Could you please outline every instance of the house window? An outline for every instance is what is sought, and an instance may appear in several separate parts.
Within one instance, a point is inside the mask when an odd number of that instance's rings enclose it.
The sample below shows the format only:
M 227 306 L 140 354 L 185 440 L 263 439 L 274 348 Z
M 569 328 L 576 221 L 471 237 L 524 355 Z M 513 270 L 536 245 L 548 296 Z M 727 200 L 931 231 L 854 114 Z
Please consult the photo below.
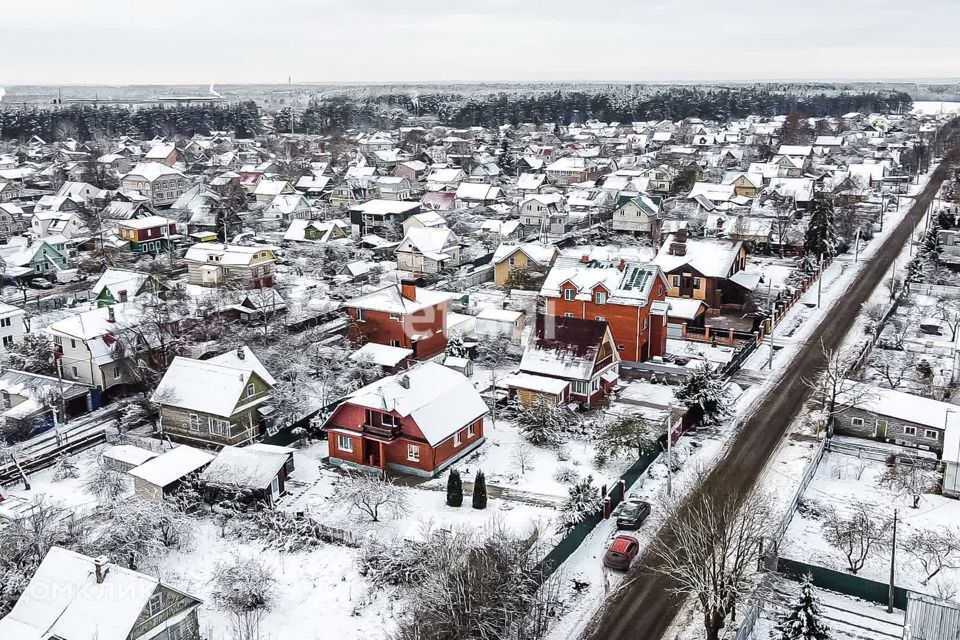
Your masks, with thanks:
M 396 321 L 400 321 L 401 317 L 399 313 L 391 313 L 390 315 L 390 319 Z
M 508 260 L 509 267 L 510 266 L 514 266 L 515 264 L 515 259 L 512 257 L 511 256 Z
M 852 418 L 851 419 L 851 426 L 856 427 L 860 427 L 864 426 L 864 418 L 854 417 Z
M 649 319 L 648 317 L 644 317 L 643 324 L 643 329 L 646 330 L 648 329 Z
M 596 316 L 595 319 L 597 321 L 605 321 L 605 317 L 603 316 Z
M 420 461 L 420 446 L 412 444 L 408 444 L 407 453 L 407 461 L 418 462 Z
M 680 284 L 680 277 L 676 275 L 672 276 L 671 275 L 672 282 L 672 286 L 676 288 L 679 288 Z
M 563 317 L 570 318 L 574 317 L 574 314 L 570 312 L 565 312 Z
M 222 437 L 230 437 L 230 423 L 226 420 L 215 418 L 209 418 L 208 425 L 208 430 L 211 435 Z
M 250 397 L 256 394 L 256 388 L 254 384 L 248 384 L 246 388 L 246 397 Z
M 9 410 L 12 406 L 10 395 L 5 389 L 0 394 L 2 397 L 2 403 L 4 408 Z
M 701 285 L 701 279 L 698 277 L 694 277 L 693 280 L 693 287 L 699 289 Z
M 662 285 L 658 287 L 658 295 L 662 296 L 664 294 L 664 290 L 662 286 Z
M 462 442 L 461 431 L 460 433 L 459 431 L 455 433 L 454 438 L 454 447 L 458 447 L 461 446 Z
M 337 446 L 338 450 L 348 453 L 353 453 L 353 439 L 347 436 L 343 435 L 337 435 Z
M 152 595 L 148 601 L 147 606 L 148 617 L 152 617 L 160 613 L 162 606 L 162 593 L 157 593 Z
M 564 290 L 564 300 L 569 301 L 574 301 L 576 293 L 573 288 L 569 288 Z
M 599 291 L 595 293 L 595 304 L 601 305 L 605 304 L 607 300 L 607 296 L 606 292 Z
M 594 378 L 591 382 L 591 392 L 595 392 L 599 390 L 600 386 L 600 379 L 598 378 Z
M 121 376 L 121 370 L 119 366 L 115 366 L 113 369 L 113 378 L 116 380 L 120 378 Z
M 925 438 L 934 440 L 938 440 L 939 439 L 939 435 L 937 431 L 932 429 L 928 429 L 926 430 L 925 431 Z
M 55 336 L 54 339 L 54 343 L 59 346 L 62 346 L 62 337 L 60 336 Z
M 6 348 L 12 345 L 14 341 L 14 337 L 12 336 L 3 336 L 2 340 L 2 344 L 4 348 Z
M 619 351 L 623 351 L 625 349 L 625 345 L 621 344 L 618 344 L 617 346 L 617 350 Z
M 384 426 L 393 427 L 399 426 L 395 415 L 384 413 L 384 414 L 380 414 L 382 423 Z
M 904 426 L 903 431 L 904 435 L 916 436 L 917 434 L 917 428 L 912 426 Z
M 575 380 L 571 382 L 571 392 L 576 395 L 588 395 L 589 384 L 587 381 Z
M 360 308 L 356 309 L 357 314 L 357 318 L 356 318 L 358 322 L 364 322 L 365 320 L 365 310 Z
M 7 317 L 0 319 L 0 327 L 7 327 L 11 326 L 11 318 Z
M 474 437 L 475 433 L 475 429 L 473 424 L 470 424 L 467 428 L 467 437 L 468 439 Z
M 177 623 L 167 627 L 167 640 L 187 640 L 190 634 L 189 624 L 189 620 L 183 620 Z
M 189 427 L 190 431 L 195 432 L 199 432 L 200 428 L 200 419 L 198 414 L 189 414 Z
M 76 366 L 72 366 L 72 373 L 74 378 L 76 379 L 78 376 L 78 369 Z

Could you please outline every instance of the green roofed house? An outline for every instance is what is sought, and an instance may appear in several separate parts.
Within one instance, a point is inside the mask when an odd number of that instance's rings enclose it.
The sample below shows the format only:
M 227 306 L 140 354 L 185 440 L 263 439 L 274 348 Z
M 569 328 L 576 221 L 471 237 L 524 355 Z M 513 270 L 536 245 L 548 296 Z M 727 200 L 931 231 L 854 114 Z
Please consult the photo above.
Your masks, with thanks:
M 119 269 L 107 269 L 100 277 L 90 291 L 99 307 L 125 302 L 146 293 L 153 293 L 161 297 L 171 289 L 154 276 L 149 274 Z
M 15 278 L 27 278 L 47 275 L 68 267 L 68 262 L 66 250 L 57 249 L 57 245 L 63 247 L 63 236 L 57 236 L 60 242 L 50 243 L 46 238 L 29 243 L 22 236 L 11 238 L 8 244 L 0 247 L 0 256 L 6 265 L 6 275 Z

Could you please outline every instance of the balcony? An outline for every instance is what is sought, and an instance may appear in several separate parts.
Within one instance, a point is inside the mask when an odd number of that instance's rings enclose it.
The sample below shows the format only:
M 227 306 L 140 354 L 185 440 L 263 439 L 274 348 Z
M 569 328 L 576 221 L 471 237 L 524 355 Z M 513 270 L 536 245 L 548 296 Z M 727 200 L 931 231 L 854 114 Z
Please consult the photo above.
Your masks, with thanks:
M 393 440 L 399 437 L 401 432 L 400 426 L 377 425 L 371 424 L 363 424 L 361 427 L 363 433 L 379 438 L 389 440 Z
M 611 354 L 604 358 L 603 358 L 596 362 L 593 373 L 599 372 L 614 362 L 614 356 Z

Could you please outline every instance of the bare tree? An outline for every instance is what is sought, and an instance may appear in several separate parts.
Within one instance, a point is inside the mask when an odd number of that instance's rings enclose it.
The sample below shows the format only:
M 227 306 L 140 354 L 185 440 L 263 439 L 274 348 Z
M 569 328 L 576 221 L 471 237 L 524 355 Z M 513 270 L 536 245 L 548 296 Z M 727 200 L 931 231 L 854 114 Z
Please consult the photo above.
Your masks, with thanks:
M 849 572 L 855 574 L 862 568 L 871 551 L 876 548 L 884 548 L 888 543 L 892 519 L 875 513 L 873 507 L 861 501 L 855 501 L 850 508 L 848 514 L 841 514 L 835 507 L 829 510 L 822 526 L 825 540 L 834 547 L 846 558 Z
M 856 406 L 866 393 L 866 389 L 858 382 L 849 378 L 856 360 L 857 354 L 851 350 L 843 349 L 828 349 L 821 341 L 821 348 L 825 362 L 815 377 L 811 379 L 804 379 L 805 384 L 813 391 L 814 395 L 820 403 L 827 420 L 831 421 L 841 414 Z
M 528 470 L 533 470 L 536 458 L 535 449 L 525 442 L 520 442 L 515 446 L 511 455 L 511 461 L 519 468 L 521 475 L 525 474 Z
M 378 522 L 383 512 L 389 512 L 395 516 L 405 513 L 407 509 L 406 497 L 401 488 L 397 486 L 394 482 L 379 475 L 365 474 L 360 473 L 350 475 L 343 479 L 337 488 L 336 493 L 339 499 L 347 503 L 353 511 L 359 512 L 367 517 L 373 522 Z
M 918 561 L 926 574 L 926 578 L 920 582 L 925 585 L 944 569 L 960 569 L 960 536 L 957 531 L 944 528 L 937 530 L 921 529 L 906 539 L 903 544 L 903 550 Z
M 273 570 L 257 557 L 245 557 L 237 555 L 230 560 L 218 563 L 215 568 L 214 577 L 213 599 L 217 605 L 229 614 L 234 628 L 235 640 L 259 640 L 261 623 L 265 614 L 272 606 L 276 589 L 276 581 L 273 576 Z
M 958 330 L 960 330 L 960 296 L 953 294 L 939 300 L 936 309 L 938 317 L 945 322 L 951 332 L 951 341 L 956 341 Z
M 509 341 L 497 336 L 490 336 L 481 341 L 478 346 L 477 363 L 489 369 L 490 385 L 490 395 L 487 401 L 490 410 L 491 426 L 495 427 L 498 414 L 497 395 L 497 383 L 501 375 L 501 369 L 517 361 L 517 355 L 515 347 Z
M 906 351 L 896 351 L 877 348 L 870 356 L 869 363 L 870 367 L 877 371 L 889 388 L 894 389 L 901 388 L 905 382 L 911 381 L 917 365 L 917 358 L 914 353 Z
M 678 502 L 673 505 L 666 526 L 669 534 L 655 538 L 650 548 L 658 560 L 653 566 L 654 571 L 670 577 L 676 584 L 675 593 L 695 599 L 703 615 L 704 630 L 707 640 L 717 640 L 729 617 L 735 613 L 736 608 L 755 588 L 758 578 L 756 568 L 761 554 L 763 537 L 768 533 L 770 524 L 769 499 L 756 493 L 741 501 L 731 494 L 724 495 L 719 487 L 708 490 L 702 486 L 695 488 L 688 502 Z
M 906 453 L 897 457 L 893 464 L 888 466 L 879 479 L 879 484 L 898 493 L 898 495 L 910 497 L 912 508 L 918 508 L 922 494 L 931 492 L 935 489 L 939 479 L 939 474 L 933 469 L 926 465 L 926 461 L 910 453 Z

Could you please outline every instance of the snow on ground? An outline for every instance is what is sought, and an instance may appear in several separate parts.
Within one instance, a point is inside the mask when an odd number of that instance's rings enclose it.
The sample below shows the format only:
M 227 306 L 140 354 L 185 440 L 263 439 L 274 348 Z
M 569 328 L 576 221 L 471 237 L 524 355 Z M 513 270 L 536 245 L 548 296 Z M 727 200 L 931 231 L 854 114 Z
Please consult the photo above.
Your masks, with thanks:
M 728 363 L 733 357 L 735 351 L 733 347 L 721 345 L 714 345 L 710 343 L 668 338 L 666 350 L 670 355 L 685 357 L 698 362 L 688 363 L 687 367 L 695 365 L 704 360 L 712 365 L 722 365 Z
M 882 640 L 888 638 L 901 639 L 903 632 L 904 612 L 896 609 L 889 615 L 883 606 L 834 592 L 815 588 L 814 592 L 820 604 L 821 620 L 833 633 L 836 640 Z M 751 640 L 778 640 L 777 626 L 791 611 L 799 596 L 799 583 L 778 576 L 773 582 L 771 591 L 765 599 L 765 606 L 751 636 Z
M 824 540 L 822 528 L 824 511 L 832 507 L 845 514 L 856 500 L 870 504 L 870 511 L 878 518 L 892 518 L 894 508 L 899 509 L 898 537 L 901 543 L 916 532 L 956 528 L 960 520 L 960 501 L 935 494 L 924 494 L 918 509 L 912 509 L 909 498 L 879 486 L 879 479 L 886 469 L 884 461 L 844 452 L 831 451 L 826 453 L 803 497 L 805 507 L 795 513 L 781 550 L 781 556 L 815 564 L 842 572 L 846 570 L 846 559 Z M 921 584 L 924 577 L 920 563 L 902 551 L 898 552 L 896 584 L 908 589 L 937 596 L 939 588 L 946 594 L 960 592 L 960 569 L 945 569 L 927 585 Z M 878 550 L 870 554 L 858 576 L 885 583 L 889 577 L 890 551 Z
M 920 115 L 934 115 L 954 113 L 960 113 L 960 102 L 948 101 L 913 101 L 912 113 Z
M 22 483 L 13 484 L 4 489 L 10 498 L 30 503 L 42 497 L 45 502 L 58 503 L 79 513 L 93 510 L 98 504 L 97 499 L 84 489 L 84 484 L 93 474 L 97 467 L 99 455 L 110 446 L 101 445 L 71 456 L 68 460 L 75 465 L 80 476 L 76 478 L 66 478 L 54 481 L 56 466 L 29 475 L 30 490 L 24 490 Z M 132 478 L 129 484 L 129 494 L 133 493 Z

